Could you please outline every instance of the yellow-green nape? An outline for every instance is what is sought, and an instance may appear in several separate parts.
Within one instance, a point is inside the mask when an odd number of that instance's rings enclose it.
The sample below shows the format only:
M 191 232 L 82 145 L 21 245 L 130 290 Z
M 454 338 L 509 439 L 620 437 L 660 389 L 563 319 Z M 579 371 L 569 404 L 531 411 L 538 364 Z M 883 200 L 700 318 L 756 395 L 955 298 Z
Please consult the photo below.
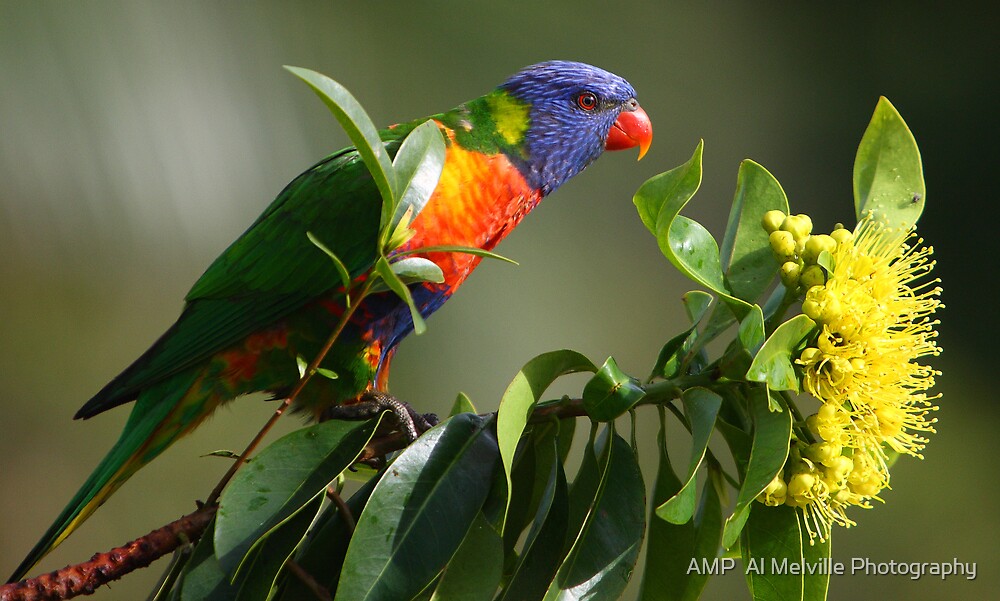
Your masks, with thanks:
M 521 143 L 530 124 L 530 108 L 529 104 L 513 97 L 502 91 L 498 91 L 486 96 L 488 109 L 494 120 L 497 132 L 503 139 L 505 143 L 511 146 L 517 146 Z

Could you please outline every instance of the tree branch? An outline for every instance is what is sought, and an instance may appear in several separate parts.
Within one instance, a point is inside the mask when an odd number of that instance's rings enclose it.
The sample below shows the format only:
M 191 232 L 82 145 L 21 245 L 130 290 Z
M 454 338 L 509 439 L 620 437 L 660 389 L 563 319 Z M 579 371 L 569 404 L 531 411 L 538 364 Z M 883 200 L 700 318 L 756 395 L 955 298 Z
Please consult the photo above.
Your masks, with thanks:
M 101 586 L 118 579 L 134 570 L 146 567 L 156 560 L 185 544 L 196 542 L 202 535 L 214 516 L 218 505 L 202 505 L 198 510 L 123 546 L 95 555 L 88 561 L 33 578 L 0 586 L 0 601 L 55 601 L 93 593 Z M 529 423 L 541 423 L 554 418 L 568 418 L 586 416 L 582 399 L 565 398 L 560 401 L 543 404 L 535 408 L 529 419 Z M 359 455 L 357 463 L 365 462 L 404 448 L 409 444 L 403 432 L 393 431 L 371 439 Z M 639 404 L 661 403 L 676 397 L 680 390 L 676 384 L 663 382 L 648 387 L 646 396 Z

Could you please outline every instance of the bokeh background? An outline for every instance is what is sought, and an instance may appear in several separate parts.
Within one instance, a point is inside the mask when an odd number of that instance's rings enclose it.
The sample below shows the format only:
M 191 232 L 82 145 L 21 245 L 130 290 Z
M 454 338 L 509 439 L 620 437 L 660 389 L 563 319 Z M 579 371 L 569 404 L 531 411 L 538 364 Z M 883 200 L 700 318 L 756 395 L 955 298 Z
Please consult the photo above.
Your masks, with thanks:
M 834 577 L 830 599 L 984 599 L 1000 588 L 997 553 L 997 395 L 989 383 L 998 326 L 994 307 L 997 145 L 997 19 L 968 7 L 934 10 L 907 3 L 870 3 L 860 10 L 835 9 L 826 4 L 689 2 L 577 2 L 298 2 L 266 3 L 0 2 L 0 571 L 6 577 L 110 446 L 128 415 L 123 408 L 82 424 L 69 419 L 79 406 L 150 344 L 177 317 L 184 293 L 210 261 L 253 220 L 287 181 L 320 157 L 347 141 L 313 93 L 280 68 L 284 63 L 314 68 L 343 82 L 361 100 L 377 123 L 387 124 L 443 110 L 485 92 L 523 65 L 556 57 L 587 61 L 621 74 L 632 82 L 655 125 L 655 145 L 641 164 L 629 153 L 608 155 L 545 202 L 499 249 L 522 266 L 488 263 L 430 323 L 428 334 L 405 341 L 394 364 L 393 391 L 422 409 L 444 412 L 461 389 L 483 410 L 495 409 L 499 396 L 520 365 L 537 353 L 567 346 L 599 361 L 612 354 L 629 373 L 646 374 L 661 344 L 681 327 L 678 299 L 691 286 L 671 269 L 635 214 L 630 195 L 645 179 L 687 160 L 700 137 L 706 139 L 705 182 L 687 211 L 721 237 L 741 158 L 762 162 L 782 183 L 796 212 L 809 212 L 820 231 L 852 218 L 851 169 L 857 144 L 880 94 L 888 96 L 911 126 L 923 153 L 928 195 L 920 233 L 935 246 L 947 307 L 941 314 L 941 422 L 923 461 L 903 460 L 896 466 L 886 505 L 855 514 L 859 528 L 835 531 L 834 559 L 977 562 L 978 578 Z M 54 569 L 135 537 L 193 509 L 224 469 L 223 460 L 197 457 L 214 449 L 241 447 L 270 411 L 268 404 L 249 399 L 232 405 L 133 479 L 39 569 Z M 98 599 L 142 599 L 165 565 L 157 565 L 100 591 Z M 704 598 L 746 598 L 741 575 L 712 579 Z M 656 430 L 645 428 L 648 453 Z

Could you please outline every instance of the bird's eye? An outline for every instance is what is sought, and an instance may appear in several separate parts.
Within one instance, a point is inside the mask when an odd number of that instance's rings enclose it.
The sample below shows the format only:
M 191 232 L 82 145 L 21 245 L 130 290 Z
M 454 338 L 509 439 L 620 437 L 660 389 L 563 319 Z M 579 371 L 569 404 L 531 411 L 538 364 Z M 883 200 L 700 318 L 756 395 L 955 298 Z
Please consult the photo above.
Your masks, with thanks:
M 598 101 L 596 95 L 591 92 L 583 92 L 578 95 L 576 99 L 577 104 L 582 110 L 591 111 L 597 107 Z

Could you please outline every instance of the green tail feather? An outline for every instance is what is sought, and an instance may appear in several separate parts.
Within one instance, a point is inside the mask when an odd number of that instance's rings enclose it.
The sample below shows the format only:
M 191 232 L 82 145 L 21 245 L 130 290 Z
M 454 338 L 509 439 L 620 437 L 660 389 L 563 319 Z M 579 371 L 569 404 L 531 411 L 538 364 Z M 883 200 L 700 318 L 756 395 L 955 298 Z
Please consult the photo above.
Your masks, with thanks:
M 141 392 L 120 438 L 90 476 L 52 525 L 11 576 L 9 582 L 21 581 L 31 568 L 75 530 L 131 476 L 160 453 L 189 428 L 162 428 L 196 380 L 198 373 L 193 371 L 176 375 Z

